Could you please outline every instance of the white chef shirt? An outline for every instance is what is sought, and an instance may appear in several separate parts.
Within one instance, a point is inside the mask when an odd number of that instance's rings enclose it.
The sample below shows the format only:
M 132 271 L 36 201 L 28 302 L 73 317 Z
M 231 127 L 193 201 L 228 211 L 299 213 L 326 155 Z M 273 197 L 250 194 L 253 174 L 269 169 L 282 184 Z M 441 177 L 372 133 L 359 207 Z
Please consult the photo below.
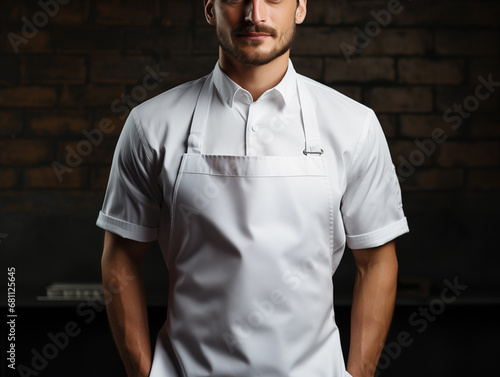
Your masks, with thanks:
M 262 94 L 258 100 L 254 102 L 251 94 L 234 82 L 223 72 L 218 64 L 215 66 L 213 79 L 216 95 L 212 101 L 211 110 L 208 116 L 206 138 L 203 152 L 207 154 L 230 155 L 293 155 L 302 154 L 304 143 L 304 135 L 301 114 L 301 108 L 296 85 L 296 73 L 290 61 L 290 69 L 288 69 L 284 77 L 278 85 Z M 227 140 L 239 141 L 228 143 Z
M 326 86 L 296 73 L 290 60 L 286 75 L 277 86 L 265 92 L 257 101 L 253 102 L 250 93 L 235 83 L 222 71 L 217 63 L 214 70 L 214 93 L 208 117 L 206 136 L 202 149 L 203 154 L 234 155 L 301 155 L 304 149 L 304 132 L 302 127 L 301 108 L 297 90 L 297 80 L 302 80 L 312 98 L 319 124 L 321 144 L 327 164 L 334 208 L 334 252 L 343 249 L 346 243 L 352 249 L 370 248 L 382 245 L 408 231 L 407 221 L 403 213 L 400 188 L 383 131 L 373 111 L 365 106 Z M 157 240 L 166 256 L 170 229 L 171 198 L 181 159 L 187 148 L 187 139 L 197 99 L 206 77 L 176 87 L 134 108 L 128 117 L 116 148 L 103 207 L 98 218 L 97 225 L 120 236 L 142 242 Z M 199 188 L 201 196 L 203 188 Z

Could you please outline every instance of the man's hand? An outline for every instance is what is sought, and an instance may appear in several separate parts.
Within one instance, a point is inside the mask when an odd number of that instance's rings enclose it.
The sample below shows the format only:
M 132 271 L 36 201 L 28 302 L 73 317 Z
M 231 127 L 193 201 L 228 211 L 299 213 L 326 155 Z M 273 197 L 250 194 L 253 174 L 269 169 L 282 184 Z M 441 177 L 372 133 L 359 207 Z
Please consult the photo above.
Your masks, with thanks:
M 143 270 L 143 258 L 150 244 L 125 239 L 106 231 L 102 261 L 103 288 L 111 295 L 105 296 L 108 316 L 112 332 L 129 377 L 148 377 L 151 367 L 151 351 L 148 321 L 144 287 Z
M 379 358 L 382 351 L 392 318 L 396 296 L 398 264 L 395 249 L 395 243 L 392 241 L 382 246 L 369 249 L 353 250 L 357 271 L 353 295 L 353 302 L 351 314 L 351 335 L 349 355 L 347 366 L 348 372 L 354 377 L 374 377 Z

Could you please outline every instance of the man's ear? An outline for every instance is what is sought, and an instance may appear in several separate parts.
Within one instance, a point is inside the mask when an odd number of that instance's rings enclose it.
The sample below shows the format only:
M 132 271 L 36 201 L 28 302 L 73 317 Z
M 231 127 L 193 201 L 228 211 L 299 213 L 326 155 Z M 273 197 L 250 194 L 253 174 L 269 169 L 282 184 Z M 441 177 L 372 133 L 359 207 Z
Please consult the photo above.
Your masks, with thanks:
M 211 25 L 215 25 L 215 20 L 214 7 L 213 0 L 204 0 L 204 5 L 205 15 L 207 22 Z
M 295 20 L 296 24 L 302 24 L 305 19 L 307 12 L 307 0 L 299 0 L 299 4 L 296 11 L 296 15 Z

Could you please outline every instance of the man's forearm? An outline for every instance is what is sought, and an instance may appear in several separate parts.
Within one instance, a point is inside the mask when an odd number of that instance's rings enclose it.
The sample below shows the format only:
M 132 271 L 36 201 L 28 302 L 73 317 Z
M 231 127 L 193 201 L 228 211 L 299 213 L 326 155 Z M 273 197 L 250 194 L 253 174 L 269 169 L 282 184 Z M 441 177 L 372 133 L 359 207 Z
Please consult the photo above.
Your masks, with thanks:
M 358 267 L 353 296 L 353 302 L 351 316 L 351 341 L 347 369 L 353 377 L 373 377 L 375 373 L 377 364 L 385 342 L 392 318 L 397 288 L 397 261 L 394 249 L 394 243 L 390 243 L 379 248 L 370 250 L 370 249 L 357 251 L 356 262 Z
M 142 257 L 123 247 L 124 240 L 119 240 L 114 236 L 107 235 L 105 245 L 102 262 L 103 286 L 107 293 L 106 298 L 106 306 L 111 329 L 116 343 L 129 377 L 148 377 L 151 367 L 151 350 L 142 265 Z M 111 241 L 109 237 L 115 237 Z

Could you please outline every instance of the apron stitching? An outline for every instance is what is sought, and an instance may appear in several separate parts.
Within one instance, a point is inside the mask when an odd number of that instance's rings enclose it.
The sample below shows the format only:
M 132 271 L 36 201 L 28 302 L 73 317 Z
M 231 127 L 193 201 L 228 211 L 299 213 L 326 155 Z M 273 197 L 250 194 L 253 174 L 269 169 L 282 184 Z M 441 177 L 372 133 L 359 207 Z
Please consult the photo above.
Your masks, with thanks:
M 333 236 L 334 222 L 333 199 L 332 195 L 333 195 L 330 182 L 328 175 L 325 175 L 325 179 L 326 181 L 328 198 L 329 206 L 329 244 L 330 268 L 331 268 L 333 257 L 332 252 L 333 254 L 333 247 L 334 241 L 333 243 L 334 234 Z M 323 165 L 325 170 L 327 170 L 326 160 L 324 158 L 323 160 Z
M 320 178 L 328 178 L 324 174 L 298 175 L 300 174 L 288 175 L 274 175 L 276 174 L 270 175 L 239 175 L 233 174 L 235 175 L 228 174 L 218 173 L 220 174 L 212 173 L 189 172 L 184 171 L 184 174 L 196 175 L 217 176 L 225 177 L 244 178 L 288 178 L 286 177 L 292 178 L 296 177 L 297 178 L 307 177 Z
M 167 252 L 168 254 L 166 258 L 169 262 L 167 266 L 169 273 L 172 273 L 174 268 L 170 268 L 172 256 L 172 246 L 174 242 L 175 238 L 175 221 L 177 217 L 176 213 L 178 197 L 178 188 L 179 190 L 182 174 L 179 174 L 183 169 L 186 163 L 187 159 L 185 158 L 186 154 L 184 154 L 174 185 L 174 190 L 172 195 L 171 206 L 171 219 L 169 241 Z M 182 371 L 183 376 L 187 376 L 185 367 L 182 362 L 182 359 L 175 348 L 175 345 L 168 328 L 168 321 L 170 318 L 169 309 L 167 312 L 167 318 L 164 324 L 165 330 L 169 339 L 170 344 L 175 355 L 175 357 Z M 169 293 L 172 292 L 172 297 L 169 296 L 168 300 L 169 304 L 173 303 L 174 299 L 173 294 L 174 288 L 171 284 L 173 279 L 169 279 Z M 168 306 L 171 308 L 171 305 Z
M 170 262 L 172 246 L 174 242 L 175 234 L 174 230 L 175 226 L 175 221 L 177 217 L 176 213 L 177 207 L 178 191 L 182 175 L 180 172 L 182 172 L 186 164 L 186 157 L 185 159 L 186 154 L 182 157 L 182 161 L 174 185 L 174 189 L 171 202 L 171 211 L 170 222 L 171 220 L 170 228 L 170 232 L 168 248 L 167 250 L 168 254 L 168 259 Z

